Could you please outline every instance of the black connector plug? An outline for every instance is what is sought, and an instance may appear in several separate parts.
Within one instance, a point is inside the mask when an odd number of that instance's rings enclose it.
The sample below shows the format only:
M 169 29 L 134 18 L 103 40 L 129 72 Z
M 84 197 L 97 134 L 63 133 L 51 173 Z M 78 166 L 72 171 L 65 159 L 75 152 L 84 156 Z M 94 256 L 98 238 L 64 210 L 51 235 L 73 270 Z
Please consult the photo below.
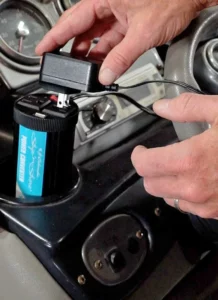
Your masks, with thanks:
M 117 84 L 114 84 L 110 85 L 104 86 L 104 89 L 107 91 L 117 92 L 119 89 L 119 85 Z
M 80 59 L 72 58 L 69 53 L 58 52 L 60 53 L 45 53 L 43 57 L 41 68 L 39 81 L 41 86 L 47 90 L 63 94 L 71 94 L 81 92 L 97 92 L 105 90 L 104 86 L 100 84 L 98 78 L 101 65 L 100 63 L 91 61 L 87 59 Z

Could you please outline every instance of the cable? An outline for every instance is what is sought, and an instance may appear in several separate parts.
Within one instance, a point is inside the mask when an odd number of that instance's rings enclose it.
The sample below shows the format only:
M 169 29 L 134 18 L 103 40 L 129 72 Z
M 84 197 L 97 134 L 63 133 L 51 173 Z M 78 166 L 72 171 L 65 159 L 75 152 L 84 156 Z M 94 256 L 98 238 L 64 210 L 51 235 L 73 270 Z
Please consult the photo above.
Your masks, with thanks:
M 140 86 L 149 84 L 154 83 L 158 83 L 169 84 L 176 85 L 182 87 L 187 90 L 193 92 L 197 93 L 198 94 L 205 94 L 204 92 L 184 82 L 179 81 L 175 81 L 166 79 L 161 79 L 159 80 L 149 80 L 145 81 L 129 86 L 120 86 L 118 85 L 119 90 L 122 89 L 129 89 L 136 88 Z
M 157 116 L 153 110 L 147 107 L 143 106 L 139 103 L 129 96 L 123 93 L 117 92 L 120 90 L 126 89 L 125 90 L 136 88 L 140 86 L 147 85 L 147 84 L 156 83 L 171 84 L 179 86 L 187 90 L 188 91 L 203 95 L 206 94 L 202 91 L 190 85 L 180 81 L 176 81 L 165 79 L 161 79 L 159 80 L 149 80 L 145 81 L 129 86 L 121 86 L 117 84 L 113 84 L 109 86 L 105 86 L 105 91 L 93 93 L 81 93 L 71 98 L 70 102 L 85 97 L 87 98 L 92 97 L 100 97 L 110 95 L 114 95 L 122 98 L 126 100 L 138 108 L 142 111 L 148 114 Z
M 129 96 L 125 94 L 117 92 L 106 92 L 102 93 L 82 93 L 76 96 L 70 98 L 69 103 L 70 104 L 76 100 L 82 98 L 86 97 L 87 98 L 97 97 L 109 95 L 114 95 L 118 97 L 122 98 L 129 102 L 138 108 L 145 113 L 150 114 L 148 115 L 153 115 L 157 116 L 155 112 L 151 109 L 147 107 L 143 106 L 139 103 Z

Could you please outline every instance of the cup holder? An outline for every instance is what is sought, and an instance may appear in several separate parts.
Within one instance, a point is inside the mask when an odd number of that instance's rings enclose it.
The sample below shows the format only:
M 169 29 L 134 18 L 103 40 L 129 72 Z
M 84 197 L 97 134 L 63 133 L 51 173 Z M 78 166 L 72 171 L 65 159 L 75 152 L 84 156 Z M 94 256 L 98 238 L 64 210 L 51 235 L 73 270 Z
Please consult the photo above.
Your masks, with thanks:
M 7 158 L 3 158 L 0 162 L 0 203 L 7 204 L 17 206 L 43 206 L 56 203 L 61 202 L 67 199 L 73 195 L 79 186 L 80 182 L 80 173 L 77 168 L 78 175 L 79 173 L 77 180 L 72 181 L 72 187 L 64 192 L 65 193 L 55 194 L 45 197 L 31 197 L 19 198 L 15 196 L 16 184 L 15 170 L 13 158 L 8 156 Z M 71 167 L 76 169 L 75 165 Z

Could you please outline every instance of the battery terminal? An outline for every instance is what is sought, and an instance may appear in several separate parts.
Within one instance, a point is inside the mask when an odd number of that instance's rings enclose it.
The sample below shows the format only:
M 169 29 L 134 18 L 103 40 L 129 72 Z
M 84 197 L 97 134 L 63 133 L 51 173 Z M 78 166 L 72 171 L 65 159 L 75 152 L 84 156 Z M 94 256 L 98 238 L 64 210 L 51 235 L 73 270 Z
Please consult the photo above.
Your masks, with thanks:
M 69 105 L 69 95 L 60 93 L 58 95 L 57 106 L 58 108 L 62 108 L 70 106 Z

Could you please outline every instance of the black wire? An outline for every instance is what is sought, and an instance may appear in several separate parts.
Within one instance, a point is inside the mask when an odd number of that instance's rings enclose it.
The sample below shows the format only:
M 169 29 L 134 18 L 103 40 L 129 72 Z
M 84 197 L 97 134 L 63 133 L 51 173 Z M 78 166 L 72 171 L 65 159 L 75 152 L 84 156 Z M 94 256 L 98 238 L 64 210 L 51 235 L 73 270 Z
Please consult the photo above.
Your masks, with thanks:
M 182 87 L 191 92 L 194 92 L 198 94 L 202 94 L 204 95 L 206 94 L 202 91 L 184 82 L 179 81 L 175 81 L 166 79 L 161 79 L 159 80 L 148 80 L 129 86 L 119 86 L 119 89 L 129 89 L 136 88 L 143 85 L 154 83 L 172 84 L 175 85 Z
M 129 86 L 121 86 L 116 84 L 109 86 L 106 87 L 108 92 L 98 93 L 82 93 L 77 95 L 70 99 L 73 101 L 80 98 L 87 97 L 87 98 L 94 97 L 100 97 L 106 95 L 114 95 L 123 98 L 138 108 L 142 111 L 148 114 L 157 116 L 153 110 L 143 106 L 139 103 L 129 96 L 123 93 L 117 92 L 113 92 L 113 88 L 115 88 L 118 90 L 127 89 L 131 89 L 139 87 L 145 85 L 153 83 L 156 83 L 171 84 L 179 86 L 185 89 L 190 92 L 193 92 L 199 94 L 205 95 L 206 94 L 202 91 L 184 82 L 165 79 L 159 79 L 155 80 L 148 80 Z
M 118 93 L 110 93 L 110 95 L 115 95 L 122 98 L 126 100 L 138 108 L 142 111 L 148 114 L 157 116 L 155 112 L 151 109 L 142 105 L 135 100 L 129 96 L 125 94 L 117 92 Z
M 155 112 L 151 109 L 142 105 L 135 100 L 129 96 L 123 93 L 117 92 L 109 92 L 99 95 L 100 96 L 114 95 L 118 97 L 122 98 L 129 102 L 138 108 L 145 113 L 148 113 L 146 114 L 157 116 Z M 87 97 L 87 98 L 91 98 L 96 97 L 96 94 L 93 94 L 91 95 L 87 93 L 82 93 L 78 95 L 73 97 L 70 99 L 70 103 L 80 98 Z

